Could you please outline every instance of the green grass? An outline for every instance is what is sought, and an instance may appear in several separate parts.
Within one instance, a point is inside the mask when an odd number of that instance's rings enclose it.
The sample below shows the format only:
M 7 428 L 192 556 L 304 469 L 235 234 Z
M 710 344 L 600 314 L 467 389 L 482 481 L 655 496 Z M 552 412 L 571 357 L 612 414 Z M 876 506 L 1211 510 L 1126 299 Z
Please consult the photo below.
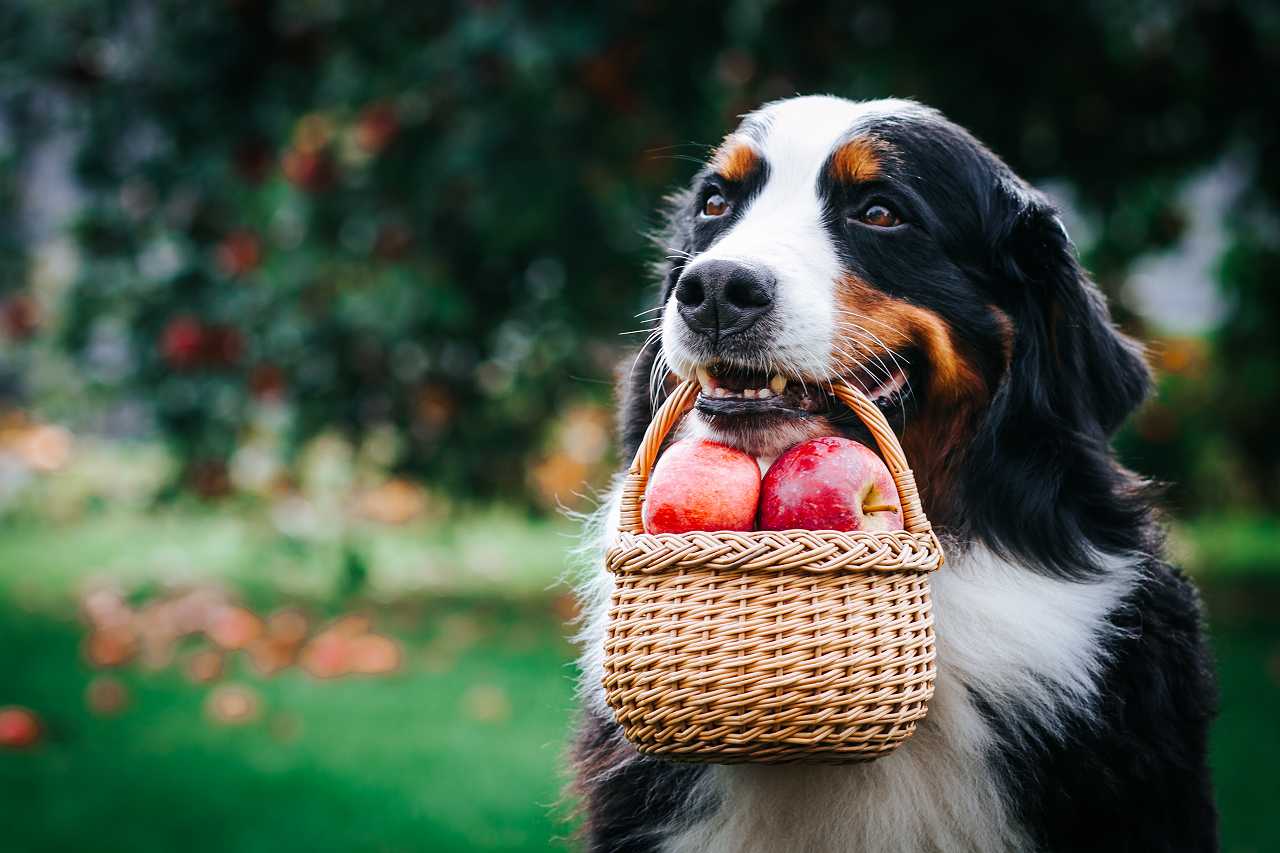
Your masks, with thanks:
M 295 669 L 266 680 L 241 665 L 227 677 L 259 691 L 264 711 L 258 720 L 237 727 L 211 722 L 203 707 L 212 687 L 190 684 L 175 668 L 151 674 L 129 669 L 123 677 L 133 700 L 124 714 L 105 718 L 88 712 L 83 694 L 93 674 L 78 659 L 79 626 L 70 621 L 8 611 L 0 615 L 0 705 L 18 702 L 39 712 L 49 726 L 45 743 L 31 752 L 0 754 L 0 812 L 6 812 L 4 850 L 59 851 L 90 848 L 105 851 L 545 850 L 570 830 L 559 807 L 558 767 L 571 710 L 572 675 L 558 622 L 543 608 L 483 605 L 456 602 L 405 609 L 380 620 L 438 625 L 469 619 L 479 639 L 451 653 L 451 642 L 430 628 L 398 631 L 408 650 L 408 665 L 397 676 L 318 681 Z M 467 698 L 477 687 L 510 703 L 478 718 Z
M 1280 761 L 1280 631 L 1274 623 L 1244 627 L 1220 626 L 1213 635 L 1222 692 L 1221 712 L 1213 733 L 1211 760 L 1222 823 L 1223 853 L 1258 853 L 1280 850 L 1280 815 L 1276 811 L 1277 769 Z M 1273 607 L 1277 590 L 1271 590 Z
M 96 513 L 64 523 L 0 523 L 0 593 L 35 606 L 64 603 L 68 592 L 93 579 L 105 579 L 126 586 L 217 581 L 231 583 L 249 594 L 282 595 L 319 599 L 331 596 L 340 582 L 340 570 L 347 555 L 353 553 L 369 573 L 363 592 L 383 601 L 411 594 L 468 594 L 514 599 L 545 595 L 564 573 L 566 549 L 573 545 L 574 526 L 562 520 L 536 522 L 513 512 L 493 511 L 463 516 L 448 523 L 421 522 L 402 527 L 350 524 L 340 535 L 305 540 L 284 535 L 262 513 L 177 511 L 161 513 Z
M 26 523 L 0 527 L 0 703 L 34 708 L 49 724 L 45 741 L 33 752 L 0 752 L 0 817 L 5 851 L 279 851 L 542 850 L 562 848 L 572 827 L 559 803 L 562 753 L 572 710 L 572 655 L 549 588 L 562 570 L 565 528 L 497 512 L 441 528 L 355 529 L 339 540 L 308 544 L 283 538 L 265 521 L 245 513 L 104 514 L 61 525 Z M 131 692 L 131 706 L 115 718 L 95 715 L 86 708 L 85 688 L 97 674 L 83 663 L 79 651 L 84 629 L 75 616 L 75 593 L 92 577 L 152 591 L 172 582 L 219 581 L 239 590 L 260 609 L 301 601 L 315 613 L 330 614 L 351 605 L 335 595 L 352 554 L 368 576 L 357 603 L 404 644 L 407 665 L 396 676 L 317 681 L 294 669 L 266 679 L 240 661 L 225 678 L 258 690 L 264 713 L 254 722 L 234 727 L 211 722 L 204 708 L 212 687 L 190 683 L 175 666 L 150 673 L 134 666 L 117 673 Z M 1221 575 L 1201 564 L 1223 689 L 1222 714 L 1214 733 L 1212 754 L 1226 853 L 1280 850 L 1280 820 L 1274 811 L 1274 769 L 1280 758 L 1280 629 L 1272 617 L 1280 600 L 1280 580 L 1250 569 Z M 477 712 L 475 691 L 506 699 L 494 713 Z
M 34 709 L 49 726 L 45 741 L 31 752 L 0 752 L 0 808 L 5 850 L 244 851 L 547 850 L 572 832 L 561 798 L 561 759 L 572 711 L 573 671 L 565 624 L 554 608 L 567 540 L 562 524 L 531 523 L 511 513 L 487 513 L 444 527 L 352 528 L 338 541 L 303 542 L 280 536 L 265 519 L 247 513 L 98 514 L 66 524 L 24 523 L 0 527 L 0 705 L 17 704 Z M 214 582 L 228 585 L 261 610 L 298 602 L 320 616 L 356 606 L 403 644 L 406 665 L 392 677 L 315 680 L 295 668 L 265 679 L 240 659 L 224 678 L 256 689 L 264 709 L 260 719 L 240 727 L 213 723 L 204 709 L 212 686 L 191 684 L 176 665 L 151 673 L 133 665 L 118 672 L 132 697 L 129 709 L 114 718 L 95 715 L 86 707 L 85 690 L 96 673 L 83 662 L 79 649 L 85 630 L 74 614 L 76 592 L 103 579 L 146 594 L 177 584 Z M 368 577 L 353 601 L 337 597 L 352 553 Z M 476 691 L 488 697 L 489 708 L 476 711 Z
M 1210 579 L 1243 578 L 1262 576 L 1280 579 L 1280 518 L 1260 515 L 1230 515 L 1226 516 L 1205 516 L 1175 525 L 1171 531 L 1172 554 L 1178 562 L 1199 577 Z

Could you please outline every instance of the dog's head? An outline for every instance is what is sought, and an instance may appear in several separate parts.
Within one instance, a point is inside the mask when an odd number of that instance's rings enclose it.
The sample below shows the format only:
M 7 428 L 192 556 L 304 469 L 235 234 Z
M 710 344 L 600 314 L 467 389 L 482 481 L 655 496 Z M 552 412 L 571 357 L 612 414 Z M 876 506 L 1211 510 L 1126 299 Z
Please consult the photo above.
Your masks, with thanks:
M 1145 394 L 1149 378 L 1138 348 L 1114 329 L 1098 291 L 1082 272 L 1054 207 L 971 136 L 933 110 L 905 100 L 857 102 L 831 97 L 801 97 L 773 103 L 750 115 L 725 139 L 688 189 L 674 197 L 665 233 L 661 331 L 647 354 L 658 369 L 702 383 L 695 419 L 708 436 L 766 458 L 811 435 L 858 431 L 858 425 L 829 396 L 834 383 L 851 383 L 876 401 L 901 435 L 931 517 L 944 524 L 983 523 L 983 516 L 1008 512 L 999 502 L 1059 502 L 1070 483 L 1101 474 L 1097 466 L 1065 470 L 1085 452 L 1110 471 L 1107 438 Z

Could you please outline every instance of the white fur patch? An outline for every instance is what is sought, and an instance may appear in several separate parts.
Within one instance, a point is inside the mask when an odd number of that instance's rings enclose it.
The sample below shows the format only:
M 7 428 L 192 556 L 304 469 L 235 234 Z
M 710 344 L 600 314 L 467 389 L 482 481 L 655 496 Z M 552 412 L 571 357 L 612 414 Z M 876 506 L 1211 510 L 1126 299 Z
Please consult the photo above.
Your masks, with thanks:
M 1004 719 L 1024 719 L 1055 731 L 1065 712 L 1087 713 L 1096 692 L 1096 677 L 1104 661 L 1101 644 L 1108 630 L 1106 618 L 1133 583 L 1136 572 L 1128 561 L 1111 560 L 1109 573 L 1100 582 L 1078 583 L 1049 578 L 999 559 L 981 546 L 950 559 L 933 582 L 939 672 L 930 711 L 913 738 L 891 755 L 869 764 L 846 766 L 725 766 L 712 768 L 696 798 L 720 804 L 704 821 L 673 827 L 663 849 L 671 853 L 771 853 L 777 851 L 857 851 L 863 853 L 914 851 L 1025 851 L 1031 847 L 1021 828 L 1011 818 L 999 784 L 988 761 L 994 737 L 968 692 L 980 693 Z
M 623 476 L 619 474 L 602 505 L 585 520 L 582 543 L 577 553 L 581 563 L 581 575 L 574 584 L 581 607 L 581 628 L 575 639 L 580 647 L 579 666 L 580 670 L 579 699 L 588 710 L 608 719 L 612 713 L 606 702 L 603 686 L 604 668 L 604 648 L 609 606 L 614 586 L 612 574 L 605 569 L 603 563 L 604 552 L 616 540 L 620 515 L 620 501 Z

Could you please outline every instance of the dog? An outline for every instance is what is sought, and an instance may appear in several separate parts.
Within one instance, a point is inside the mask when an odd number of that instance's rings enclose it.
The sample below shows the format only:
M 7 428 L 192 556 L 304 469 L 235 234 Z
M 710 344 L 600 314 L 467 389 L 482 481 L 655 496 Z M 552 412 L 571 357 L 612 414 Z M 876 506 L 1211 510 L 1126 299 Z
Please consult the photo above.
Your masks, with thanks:
M 832 433 L 867 440 L 859 423 L 831 400 L 834 382 L 853 383 L 876 402 L 898 434 L 948 561 L 932 579 L 938 671 L 930 712 L 907 743 L 879 761 L 849 765 L 694 765 L 641 757 L 622 736 L 602 695 L 603 642 L 611 584 L 600 555 L 617 523 L 616 490 L 597 515 L 587 541 L 596 560 L 582 586 L 581 716 L 571 758 L 586 850 L 616 853 L 785 853 L 789 851 L 1208 851 L 1217 849 L 1217 821 L 1206 754 L 1217 689 L 1198 594 L 1185 576 L 1162 559 L 1163 537 L 1150 486 L 1117 462 L 1109 438 L 1148 393 L 1152 382 L 1139 345 L 1116 330 L 1100 292 L 1084 272 L 1056 208 L 965 130 L 918 102 L 810 96 L 772 102 L 743 118 L 686 188 L 668 199 L 654 333 L 622 372 L 620 429 L 623 454 L 633 454 L 657 406 L 678 379 L 697 379 L 703 388 L 681 434 L 709 438 L 769 461 L 798 441 Z

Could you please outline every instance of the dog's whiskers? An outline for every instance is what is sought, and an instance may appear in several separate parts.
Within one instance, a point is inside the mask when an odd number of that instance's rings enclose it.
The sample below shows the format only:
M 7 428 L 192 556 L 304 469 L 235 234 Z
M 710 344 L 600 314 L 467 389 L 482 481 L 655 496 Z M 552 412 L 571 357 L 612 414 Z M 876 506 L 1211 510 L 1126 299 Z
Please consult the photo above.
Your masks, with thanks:
M 669 368 L 663 351 L 659 349 L 651 366 L 649 380 L 649 399 L 652 407 L 656 408 L 659 402 L 658 398 L 663 387 Z
M 653 330 L 640 347 L 628 371 L 627 378 L 628 384 L 634 376 L 636 366 L 638 365 L 640 359 L 649 349 L 654 344 L 659 342 L 661 334 L 661 328 Z M 662 355 L 660 349 L 658 355 Z
M 882 357 L 874 351 L 862 340 L 863 335 L 878 344 L 894 363 L 895 368 L 902 373 L 906 393 L 900 396 L 900 400 L 904 421 L 906 417 L 905 398 L 913 392 L 908 366 L 910 362 L 908 358 L 899 354 L 885 344 L 883 340 L 860 324 L 844 320 L 838 320 L 837 327 L 852 333 L 854 341 L 869 351 L 886 372 L 886 381 L 890 377 L 890 372 Z M 879 322 L 897 336 L 900 332 L 882 321 L 876 320 L 858 312 L 851 312 L 862 318 Z
M 655 331 L 661 331 L 653 326 L 643 326 L 636 329 L 622 331 L 617 334 L 620 336 L 632 335 L 639 334 L 651 334 Z M 657 318 L 645 321 L 651 323 L 657 323 Z

